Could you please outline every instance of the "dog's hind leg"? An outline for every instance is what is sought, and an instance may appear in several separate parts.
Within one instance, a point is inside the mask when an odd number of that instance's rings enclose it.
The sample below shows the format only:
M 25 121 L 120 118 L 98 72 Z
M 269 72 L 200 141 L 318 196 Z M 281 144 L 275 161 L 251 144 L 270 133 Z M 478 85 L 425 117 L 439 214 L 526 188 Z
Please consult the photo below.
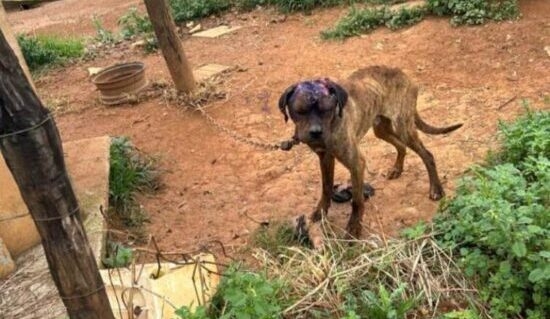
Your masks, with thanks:
M 423 161 L 426 167 L 429 176 L 430 186 L 429 198 L 433 200 L 438 200 L 442 198 L 445 194 L 438 175 L 434 158 L 431 152 L 428 151 L 420 140 L 416 129 L 410 129 L 407 135 L 408 138 L 407 142 L 407 146 L 409 147 L 419 155 Z
M 333 155 L 329 153 L 323 152 L 321 153 L 317 153 L 319 157 L 321 170 L 322 180 L 322 194 L 316 209 L 311 216 L 310 219 L 313 223 L 321 220 L 322 216 L 327 214 L 331 203 L 331 199 L 333 190 L 334 174 L 335 159 Z
M 404 163 L 404 159 L 406 154 L 406 146 L 397 136 L 395 132 L 392 127 L 391 119 L 381 115 L 377 115 L 374 120 L 373 124 L 373 128 L 375 136 L 391 144 L 395 147 L 397 151 L 397 155 L 396 160 L 393 167 L 388 173 L 387 179 L 394 179 L 398 178 L 401 174 L 403 170 Z

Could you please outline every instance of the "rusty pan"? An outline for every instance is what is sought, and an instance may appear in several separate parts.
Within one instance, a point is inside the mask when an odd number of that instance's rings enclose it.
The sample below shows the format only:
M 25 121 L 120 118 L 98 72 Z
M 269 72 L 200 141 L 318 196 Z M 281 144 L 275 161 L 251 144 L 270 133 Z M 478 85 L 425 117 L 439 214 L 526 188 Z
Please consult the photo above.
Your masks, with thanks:
M 103 104 L 108 105 L 115 105 L 127 102 L 138 93 L 148 86 L 148 82 L 145 76 L 145 65 L 141 62 L 130 62 L 128 63 L 116 64 L 101 71 L 91 79 L 92 81 L 100 91 L 100 99 Z

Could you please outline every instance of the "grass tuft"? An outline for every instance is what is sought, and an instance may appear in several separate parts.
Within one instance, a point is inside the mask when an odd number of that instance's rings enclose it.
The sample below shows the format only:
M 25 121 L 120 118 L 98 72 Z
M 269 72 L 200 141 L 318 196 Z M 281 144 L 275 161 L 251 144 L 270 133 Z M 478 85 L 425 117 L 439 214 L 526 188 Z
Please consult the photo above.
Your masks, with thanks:
M 119 218 L 123 221 L 126 226 L 133 227 L 140 226 L 147 220 L 147 216 L 141 207 L 137 204 L 135 196 L 137 192 L 154 191 L 159 188 L 158 172 L 154 168 L 154 161 L 140 154 L 126 137 L 114 137 L 112 141 L 110 149 L 109 199 L 110 204 Z
M 31 71 L 37 71 L 45 68 L 62 64 L 73 59 L 82 57 L 84 53 L 84 45 L 82 39 L 70 38 L 62 38 L 57 36 L 47 35 L 38 35 L 34 36 L 28 35 L 18 35 L 17 39 L 25 60 Z

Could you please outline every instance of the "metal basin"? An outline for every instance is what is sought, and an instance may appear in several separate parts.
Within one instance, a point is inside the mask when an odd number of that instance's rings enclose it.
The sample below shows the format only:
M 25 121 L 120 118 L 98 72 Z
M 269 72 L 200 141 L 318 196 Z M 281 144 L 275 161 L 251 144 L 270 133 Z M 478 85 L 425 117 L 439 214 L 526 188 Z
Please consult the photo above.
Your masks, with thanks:
M 145 65 L 140 62 L 131 62 L 129 63 L 117 64 L 109 67 L 101 71 L 91 79 L 92 81 L 100 91 L 100 99 L 103 104 L 108 105 L 115 105 L 127 102 L 138 93 L 144 89 L 149 84 L 145 77 Z

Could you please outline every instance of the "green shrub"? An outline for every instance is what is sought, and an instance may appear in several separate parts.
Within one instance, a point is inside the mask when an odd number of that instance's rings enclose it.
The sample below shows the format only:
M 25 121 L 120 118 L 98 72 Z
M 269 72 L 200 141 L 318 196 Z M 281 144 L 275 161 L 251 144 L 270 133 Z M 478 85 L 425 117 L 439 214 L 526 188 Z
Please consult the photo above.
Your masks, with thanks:
M 381 319 L 405 319 L 407 316 L 415 306 L 414 300 L 402 298 L 404 297 L 406 284 L 402 284 L 390 293 L 384 285 L 380 285 L 377 292 L 369 290 L 364 290 L 359 293 L 359 296 L 355 296 L 350 294 L 346 295 L 345 308 L 348 308 L 346 316 L 351 317 L 352 312 L 358 318 Z
M 230 267 L 224 275 L 208 309 L 203 306 L 199 307 L 193 315 L 186 306 L 177 310 L 176 314 L 179 318 L 186 319 L 204 319 L 208 318 L 227 319 L 271 319 L 280 318 L 284 305 L 281 301 L 284 292 L 283 283 L 277 280 L 268 280 L 265 275 L 260 273 L 255 273 L 239 270 L 234 267 Z
M 92 17 L 92 22 L 96 30 L 96 35 L 95 40 L 105 45 L 112 44 L 116 42 L 117 42 L 117 40 L 115 36 L 112 32 L 113 31 L 108 30 L 104 27 L 102 22 L 101 19 L 96 16 Z
M 132 7 L 131 9 L 118 20 L 118 24 L 122 27 L 121 34 L 124 39 L 130 39 L 136 37 L 136 36 L 152 34 L 154 30 L 151 22 L 149 18 L 146 14 L 143 15 L 138 12 L 136 7 Z
M 158 42 L 156 37 L 154 31 L 152 24 L 149 18 L 146 14 L 140 14 L 134 6 L 124 15 L 119 19 L 118 23 L 122 28 L 121 32 L 121 36 L 126 40 L 137 38 L 141 38 L 145 43 L 144 48 L 145 52 L 151 53 L 158 49 Z
M 462 24 L 482 24 L 489 20 L 497 20 L 497 21 L 516 18 L 519 14 L 519 10 L 517 0 L 427 0 L 428 9 L 435 14 L 440 16 L 445 15 L 451 16 L 451 23 L 455 25 Z
M 81 39 L 68 39 L 55 36 L 37 35 L 38 36 L 18 35 L 17 39 L 27 64 L 32 72 L 42 68 L 61 64 L 69 60 L 81 57 L 84 53 L 84 46 Z
M 488 20 L 493 20 L 497 21 L 519 17 L 519 8 L 516 0 L 426 0 L 428 4 L 409 8 L 403 7 L 398 10 L 390 10 L 389 7 L 378 8 L 368 7 L 361 9 L 352 7 L 344 17 L 338 21 L 334 27 L 321 33 L 322 37 L 326 39 L 342 39 L 371 31 L 383 25 L 391 29 L 396 29 L 415 24 L 423 20 L 426 15 L 433 14 L 443 16 L 451 16 L 451 22 L 453 25 L 462 24 L 480 24 L 484 23 Z
M 109 199 L 110 205 L 122 219 L 127 226 L 139 226 L 147 219 L 144 213 L 135 200 L 135 195 L 137 191 L 149 191 L 158 189 L 158 173 L 153 169 L 154 164 L 153 160 L 145 157 L 140 154 L 126 137 L 114 137 L 112 141 L 110 149 Z
M 172 11 L 173 17 L 176 22 L 182 22 L 190 20 L 209 16 L 213 14 L 217 14 L 230 8 L 231 4 L 230 0 L 170 0 L 170 4 Z
M 529 112 L 512 124 L 500 124 L 500 131 L 504 138 L 502 150 L 488 167 L 477 167 L 461 181 L 454 198 L 443 206 L 434 223 L 435 230 L 441 234 L 438 238 L 442 245 L 451 249 L 458 255 L 458 261 L 467 276 L 476 280 L 481 297 L 489 304 L 491 315 L 495 318 L 505 318 L 520 317 L 536 319 L 545 317 L 550 311 L 550 302 L 547 294 L 550 289 L 550 145 L 547 140 L 550 135 L 550 112 Z

